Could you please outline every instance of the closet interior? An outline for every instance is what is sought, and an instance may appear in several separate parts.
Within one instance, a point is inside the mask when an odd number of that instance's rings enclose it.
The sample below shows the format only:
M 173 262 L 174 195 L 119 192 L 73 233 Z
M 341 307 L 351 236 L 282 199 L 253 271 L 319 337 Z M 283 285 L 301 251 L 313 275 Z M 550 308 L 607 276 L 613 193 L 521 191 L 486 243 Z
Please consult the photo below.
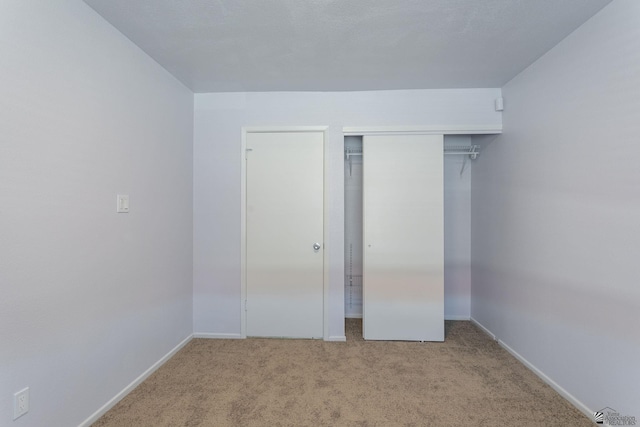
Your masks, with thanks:
M 459 296 L 468 292 L 469 281 L 467 272 L 470 234 L 469 228 L 470 168 L 471 161 L 477 159 L 479 146 L 471 144 L 471 136 L 445 135 L 443 145 L 443 178 L 444 244 L 444 307 L 455 317 L 458 312 L 464 313 L 468 308 Z M 363 318 L 363 168 L 366 164 L 366 152 L 363 156 L 363 136 L 344 136 L 344 225 L 345 259 L 344 296 L 345 318 Z
M 363 308 L 363 290 L 362 285 L 363 263 L 363 184 L 363 158 L 362 154 L 363 142 L 362 136 L 345 136 L 344 140 L 345 158 L 344 184 L 345 228 L 345 318 L 362 318 Z

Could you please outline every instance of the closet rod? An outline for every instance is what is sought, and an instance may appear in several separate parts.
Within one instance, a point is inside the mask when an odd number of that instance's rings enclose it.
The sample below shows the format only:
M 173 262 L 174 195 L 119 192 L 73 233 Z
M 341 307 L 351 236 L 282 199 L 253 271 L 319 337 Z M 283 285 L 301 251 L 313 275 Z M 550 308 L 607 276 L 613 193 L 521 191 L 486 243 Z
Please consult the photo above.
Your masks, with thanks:
M 362 156 L 363 154 L 362 149 L 346 149 L 345 152 L 346 159 L 349 159 L 351 155 L 352 156 Z
M 444 155 L 468 155 L 470 159 L 475 160 L 480 152 L 478 150 L 479 146 L 477 145 L 470 146 L 452 146 L 444 148 Z
M 445 147 L 443 152 L 447 155 L 468 155 L 472 160 L 476 159 L 479 153 L 478 148 L 480 147 L 477 145 L 470 146 L 457 146 Z M 347 160 L 354 156 L 362 156 L 363 154 L 362 150 L 356 149 L 345 149 L 345 156 Z

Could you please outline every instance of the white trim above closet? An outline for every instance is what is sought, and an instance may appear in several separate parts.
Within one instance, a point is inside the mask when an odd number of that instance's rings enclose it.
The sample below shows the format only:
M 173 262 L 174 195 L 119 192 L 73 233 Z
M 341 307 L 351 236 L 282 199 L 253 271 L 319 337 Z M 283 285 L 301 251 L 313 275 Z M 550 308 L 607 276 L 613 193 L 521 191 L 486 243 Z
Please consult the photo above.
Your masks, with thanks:
M 417 134 L 422 135 L 435 134 L 450 135 L 448 134 L 461 135 L 498 134 L 502 133 L 502 125 L 439 125 L 437 126 L 362 126 L 357 127 L 347 126 L 343 127 L 343 133 L 345 136 L 356 135 L 400 135 Z

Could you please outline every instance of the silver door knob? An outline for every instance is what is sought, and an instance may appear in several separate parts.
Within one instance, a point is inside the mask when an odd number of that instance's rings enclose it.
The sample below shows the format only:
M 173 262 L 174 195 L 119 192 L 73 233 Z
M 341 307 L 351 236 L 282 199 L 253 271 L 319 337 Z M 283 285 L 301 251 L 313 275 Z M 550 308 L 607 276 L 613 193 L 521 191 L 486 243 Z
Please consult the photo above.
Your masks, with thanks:
M 313 245 L 313 249 L 316 251 L 320 250 L 321 246 L 319 243 L 314 243 Z

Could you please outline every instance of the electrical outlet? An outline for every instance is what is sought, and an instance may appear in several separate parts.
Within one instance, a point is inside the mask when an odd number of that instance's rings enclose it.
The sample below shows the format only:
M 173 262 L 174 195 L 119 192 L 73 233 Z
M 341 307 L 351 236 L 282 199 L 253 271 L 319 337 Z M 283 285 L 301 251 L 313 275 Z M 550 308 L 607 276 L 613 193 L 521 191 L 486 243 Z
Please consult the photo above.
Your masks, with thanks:
M 15 420 L 28 412 L 29 408 L 29 387 L 27 387 L 19 392 L 14 393 L 14 420 Z

